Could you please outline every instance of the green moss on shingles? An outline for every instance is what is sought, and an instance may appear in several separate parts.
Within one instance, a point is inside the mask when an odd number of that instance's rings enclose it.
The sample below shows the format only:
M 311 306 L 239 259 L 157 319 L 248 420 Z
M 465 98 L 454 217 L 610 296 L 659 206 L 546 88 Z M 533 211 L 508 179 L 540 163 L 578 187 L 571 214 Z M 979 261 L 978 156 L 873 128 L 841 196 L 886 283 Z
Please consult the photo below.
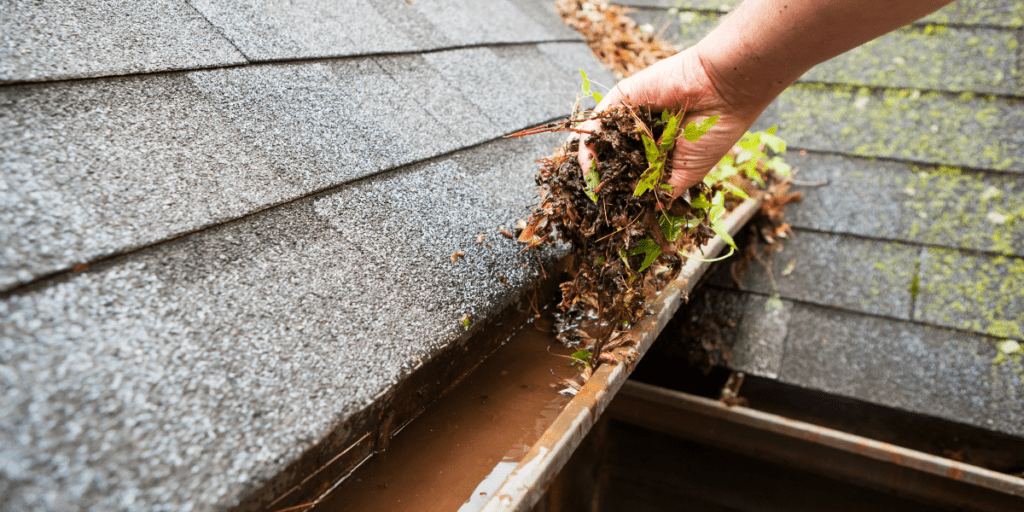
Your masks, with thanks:
M 935 24 L 940 25 L 954 24 L 959 25 L 982 25 L 1012 28 L 1018 28 L 1024 25 L 1024 2 L 1020 1 L 994 0 L 962 0 L 950 4 L 916 22 L 917 25 Z M 681 10 L 694 10 L 727 12 L 733 9 L 738 4 L 738 0 L 681 0 L 673 3 Z
M 982 250 L 1012 255 L 1024 255 L 1024 197 L 1018 189 L 1021 180 L 1011 175 L 995 176 L 972 172 L 964 172 L 955 167 L 943 166 L 932 168 L 910 166 L 911 172 L 896 178 L 897 185 L 904 191 L 902 206 L 907 214 L 898 234 L 924 243 Z M 993 211 L 1007 217 L 1003 223 L 996 223 L 989 216 Z
M 930 24 L 925 26 L 912 26 L 903 28 L 874 40 L 817 66 L 802 77 L 801 81 L 854 84 L 859 85 L 957 91 L 977 91 L 1010 94 L 1015 93 L 1013 84 L 1005 83 L 1004 77 L 1017 71 L 1016 53 L 996 50 L 1005 47 L 1012 49 L 1018 43 L 1015 32 L 1007 30 L 964 28 L 952 28 L 939 24 Z M 678 23 L 678 32 L 673 43 L 680 49 L 692 46 L 714 28 L 723 15 L 693 11 L 676 11 L 668 10 L 662 21 L 653 23 L 657 29 L 667 22 Z
M 840 86 L 822 88 L 821 84 L 797 84 L 783 93 L 778 100 L 780 129 L 793 146 L 830 151 L 850 152 L 857 155 L 907 159 L 1003 170 L 1024 164 L 1024 143 L 1004 137 L 1024 125 L 1024 101 L 1017 99 L 975 97 L 969 100 L 961 100 L 946 94 L 900 89 L 882 89 L 871 92 L 870 96 L 845 97 L 853 88 Z M 846 137 L 839 136 L 845 127 L 851 127 Z
M 962 0 L 950 4 L 936 12 L 923 18 L 922 22 L 965 25 L 987 25 L 1011 28 L 1020 28 L 1024 22 L 1024 2 L 1018 1 L 996 0 Z
M 995 337 L 1024 339 L 1021 327 L 1024 323 L 1024 258 L 1012 258 L 962 254 L 958 250 L 928 249 L 928 257 L 922 266 L 921 274 L 923 285 L 917 306 L 919 319 L 941 325 L 975 331 Z

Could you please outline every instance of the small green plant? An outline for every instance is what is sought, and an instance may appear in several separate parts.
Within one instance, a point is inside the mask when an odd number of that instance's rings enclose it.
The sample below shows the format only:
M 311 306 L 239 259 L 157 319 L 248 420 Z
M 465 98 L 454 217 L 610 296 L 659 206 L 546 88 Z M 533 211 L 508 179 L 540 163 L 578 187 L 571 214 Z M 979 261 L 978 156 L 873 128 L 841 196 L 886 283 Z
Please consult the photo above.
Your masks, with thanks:
M 581 349 L 571 354 L 570 356 L 573 360 L 573 364 L 577 364 L 582 366 L 586 368 L 590 368 L 590 361 L 592 354 L 589 350 Z
M 644 126 L 638 127 L 644 146 L 649 167 L 642 176 L 634 191 L 634 196 L 638 197 L 650 190 L 655 190 L 661 183 L 669 153 L 674 148 L 678 136 L 679 124 L 686 112 L 682 110 L 674 114 L 668 111 L 663 111 L 661 115 L 661 121 L 666 123 L 663 133 L 656 142 L 652 133 Z M 689 133 L 694 125 L 693 134 L 700 131 L 693 122 L 684 130 Z M 717 116 L 704 121 L 712 120 L 710 124 L 713 125 L 718 118 Z M 702 132 L 706 133 L 710 126 Z M 707 123 L 702 121 L 702 125 Z
M 582 98 L 593 97 L 596 102 L 599 103 L 603 100 L 603 95 L 600 93 L 592 89 L 592 83 L 589 79 L 584 70 L 580 69 L 579 70 L 583 80 L 582 89 Z

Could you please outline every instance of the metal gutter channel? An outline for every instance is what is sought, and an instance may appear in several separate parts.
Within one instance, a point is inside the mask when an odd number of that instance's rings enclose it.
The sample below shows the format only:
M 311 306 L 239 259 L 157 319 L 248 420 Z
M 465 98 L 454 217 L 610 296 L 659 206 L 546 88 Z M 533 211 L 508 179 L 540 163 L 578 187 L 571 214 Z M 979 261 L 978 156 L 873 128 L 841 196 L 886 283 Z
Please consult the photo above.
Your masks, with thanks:
M 676 280 L 669 284 L 649 308 L 653 313 L 636 324 L 628 335 L 634 338 L 633 348 L 616 350 L 618 354 L 631 363 L 605 364 L 598 368 L 574 398 L 562 411 L 482 509 L 485 512 L 529 511 L 540 499 L 546 490 L 627 379 L 638 360 L 642 357 L 711 264 L 707 262 L 688 260 Z M 760 208 L 760 202 L 748 200 L 731 211 L 726 220 L 729 232 L 735 235 Z M 703 252 L 707 258 L 714 257 L 728 245 L 719 237 L 714 237 Z
M 740 406 L 730 407 L 717 401 L 630 380 L 623 386 L 618 398 L 608 411 L 612 418 L 661 432 L 795 467 L 930 503 L 956 507 L 963 510 L 992 511 L 1024 510 L 1024 479 L 886 443 Z

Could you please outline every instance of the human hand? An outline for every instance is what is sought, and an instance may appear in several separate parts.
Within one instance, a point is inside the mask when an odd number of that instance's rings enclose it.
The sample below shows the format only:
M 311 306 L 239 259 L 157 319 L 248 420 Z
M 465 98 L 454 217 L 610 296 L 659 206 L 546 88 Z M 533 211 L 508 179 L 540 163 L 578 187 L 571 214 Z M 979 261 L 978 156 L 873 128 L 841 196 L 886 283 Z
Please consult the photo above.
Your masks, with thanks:
M 677 111 L 686 106 L 683 124 L 698 122 L 713 116 L 720 116 L 716 124 L 695 143 L 679 138 L 670 160 L 671 176 L 668 183 L 673 187 L 673 198 L 700 181 L 746 132 L 775 95 L 755 102 L 735 100 L 723 93 L 725 86 L 716 82 L 702 61 L 695 48 L 691 48 L 659 62 L 621 82 L 607 94 L 597 107 L 597 111 L 604 110 L 627 99 L 636 104 L 649 107 L 655 112 L 664 110 Z M 591 148 L 581 143 L 579 154 L 579 162 L 582 169 L 589 169 L 594 156 Z M 579 129 L 587 131 L 600 131 L 601 121 L 593 120 L 580 124 Z M 583 136 L 584 143 L 588 136 Z

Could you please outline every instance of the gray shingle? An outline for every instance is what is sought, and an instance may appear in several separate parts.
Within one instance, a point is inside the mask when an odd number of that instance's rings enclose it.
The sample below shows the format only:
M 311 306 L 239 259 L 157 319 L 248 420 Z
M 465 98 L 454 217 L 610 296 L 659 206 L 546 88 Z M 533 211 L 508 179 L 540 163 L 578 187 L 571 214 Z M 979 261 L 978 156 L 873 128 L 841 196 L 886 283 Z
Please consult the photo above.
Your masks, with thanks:
M 422 50 L 405 33 L 389 23 L 368 0 L 349 0 L 341 1 L 307 0 L 285 3 L 256 0 L 191 0 L 193 6 L 224 33 L 250 60 L 259 61 L 366 54 L 371 53 Z
M 803 201 L 786 206 L 786 221 L 797 227 L 950 247 L 956 247 L 1024 256 L 1024 199 L 1019 192 L 1021 179 L 1019 175 L 974 172 L 949 168 L 918 167 L 898 162 L 813 153 L 802 155 L 794 152 L 786 156 L 788 162 L 800 169 L 797 177 L 804 182 L 829 181 L 825 186 L 793 187 L 804 195 Z
M 963 92 L 1022 95 L 1024 91 L 1018 59 L 1020 30 L 989 28 L 930 27 L 912 26 L 888 34 L 816 66 L 802 76 L 799 81 L 838 83 L 857 85 L 911 88 Z M 629 15 L 641 23 L 650 23 L 656 31 L 669 24 L 662 34 L 680 49 L 695 44 L 717 24 L 722 15 L 685 11 L 673 17 L 662 11 L 637 11 Z
M 900 89 L 871 89 L 845 86 L 825 86 L 817 84 L 797 84 L 788 89 L 769 107 L 755 126 L 758 130 L 775 123 L 791 146 L 802 149 L 845 153 L 858 156 L 904 159 L 923 163 L 971 167 L 1020 173 L 1024 171 L 1024 100 L 1018 98 L 978 96 L 968 93 L 956 94 Z
M 1024 274 L 1024 259 L 998 256 L 964 254 L 960 251 L 929 248 L 921 266 L 920 290 L 915 309 L 915 318 L 932 324 L 968 330 L 1000 337 L 1006 337 L 1024 340 Z
M 515 6 L 539 25 L 547 32 L 547 37 L 552 40 L 583 41 L 583 36 L 578 32 L 563 22 L 555 6 L 555 2 L 548 0 L 512 0 Z
M 560 39 L 580 39 L 561 28 L 553 9 L 537 9 L 536 0 L 523 0 L 522 9 L 508 0 L 419 0 L 415 2 L 401 2 L 381 0 L 304 0 L 287 4 L 265 2 L 258 0 L 192 0 L 194 6 L 225 34 L 250 59 L 260 61 L 418 51 L 481 44 L 542 42 Z M 523 9 L 534 10 L 529 15 Z
M 142 2 L 127 0 L 89 0 L 77 3 L 13 1 L 0 4 L 0 82 L 39 81 L 233 65 L 246 62 L 243 56 L 200 15 L 185 2 L 173 0 Z
M 460 94 L 483 111 L 492 124 L 511 128 L 507 133 L 569 113 L 567 103 L 573 100 L 579 81 L 557 67 L 534 47 L 502 47 L 498 48 L 477 48 L 424 54 L 424 59 L 442 74 L 447 81 L 455 87 Z M 555 81 L 553 77 L 559 77 L 564 80 Z
M 784 344 L 787 336 L 789 323 L 794 305 L 789 301 L 772 301 L 766 297 L 751 295 L 742 319 L 738 325 L 733 346 L 733 356 L 728 366 L 732 369 L 768 378 L 777 378 L 781 369 L 784 352 Z
M 1024 24 L 1024 2 L 1017 0 L 960 0 L 950 4 L 936 12 L 921 19 L 918 24 L 934 23 L 938 24 L 979 25 L 1018 28 Z M 727 12 L 739 4 L 739 0 L 623 0 L 618 4 L 640 7 L 658 7 Z
M 470 102 L 464 95 L 421 55 L 408 55 L 380 58 L 375 58 L 376 62 L 384 68 L 403 92 L 402 100 L 408 104 L 419 105 L 450 132 L 455 135 L 455 139 L 460 146 L 469 146 L 502 135 L 504 130 L 502 126 L 491 122 L 480 107 Z M 439 142 L 431 137 L 423 137 L 423 143 L 435 144 Z
M 786 241 L 783 251 L 775 253 L 772 262 L 772 271 L 777 288 L 773 287 L 767 272 L 755 260 L 743 276 L 742 282 L 745 289 L 768 295 L 778 293 L 783 298 L 881 315 L 909 319 L 911 308 L 911 288 L 918 264 L 920 249 L 911 245 L 873 241 L 839 235 L 797 231 L 795 237 Z M 721 265 L 712 278 L 716 286 L 733 287 L 729 265 Z
M 120 258 L 10 296 L 0 302 L 0 378 L 3 384 L 0 406 L 6 413 L 0 421 L 0 484 L 6 489 L 0 507 L 6 510 L 210 510 L 228 508 L 244 493 L 280 470 L 347 417 L 368 404 L 465 331 L 458 319 L 468 312 L 475 323 L 503 305 L 539 273 L 535 256 L 498 233 L 497 226 L 514 223 L 530 202 L 533 159 L 550 151 L 558 136 L 498 141 L 459 155 L 469 162 L 502 162 L 501 166 L 475 169 L 449 157 L 359 183 L 317 198 L 306 199 Z M 466 257 L 453 264 L 448 257 L 456 250 L 466 250 Z
M 263 65 L 138 78 L 13 87 L 0 89 L 3 181 L 0 232 L 0 290 L 73 266 L 220 222 L 390 168 L 442 154 L 566 114 L 579 84 L 579 77 L 532 46 L 497 49 L 457 50 L 430 54 L 285 65 Z M 472 72 L 480 77 L 470 85 L 463 78 Z M 491 57 L 482 67 L 478 54 Z
M 414 6 L 417 12 L 432 23 L 438 32 L 455 46 L 502 43 L 540 42 L 553 40 L 555 36 L 527 15 L 510 0 L 417 0 Z M 523 7 L 536 7 L 528 4 Z
M 202 92 L 185 75 L 166 75 L 150 77 L 0 88 L 0 169 L 0 242 L 0 290 L 84 261 L 129 249 L 302 194 L 301 183 L 268 162 L 262 152 L 244 142 L 226 115 L 203 98 Z
M 1024 407 L 1020 397 L 1024 390 L 1018 364 L 995 363 L 998 342 L 984 337 L 812 306 L 795 305 L 791 317 L 780 381 L 988 429 L 992 429 L 1016 436 L 1024 436 Z

